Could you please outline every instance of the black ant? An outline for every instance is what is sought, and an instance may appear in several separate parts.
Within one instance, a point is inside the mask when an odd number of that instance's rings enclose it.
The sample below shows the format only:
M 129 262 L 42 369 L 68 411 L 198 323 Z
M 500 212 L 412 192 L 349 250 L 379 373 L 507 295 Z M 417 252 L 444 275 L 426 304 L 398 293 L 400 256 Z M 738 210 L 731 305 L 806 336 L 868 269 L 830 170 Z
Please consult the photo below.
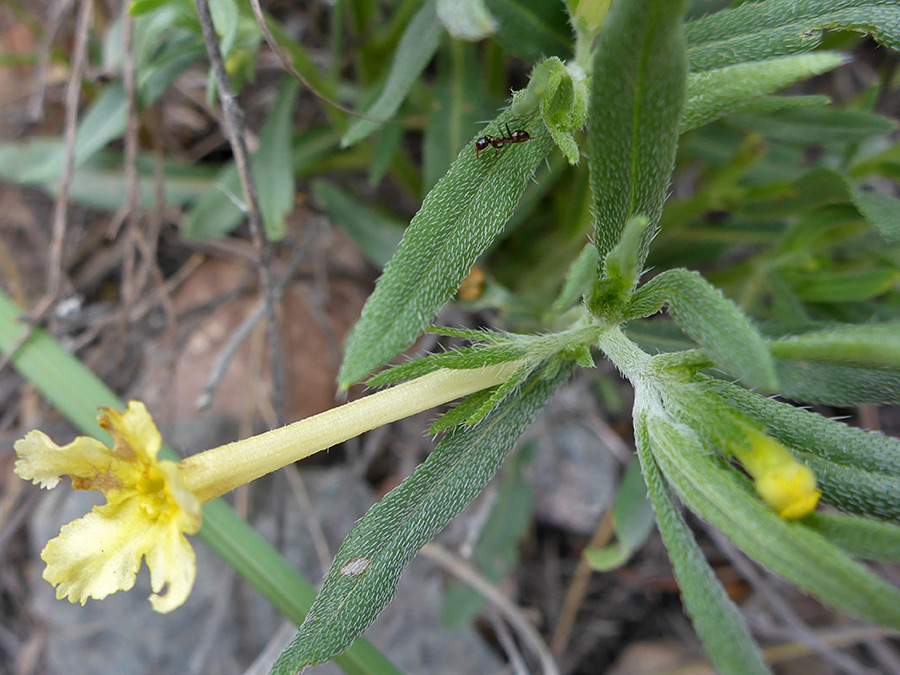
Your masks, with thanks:
M 523 143 L 534 138 L 526 131 L 521 129 L 511 130 L 509 124 L 506 122 L 506 135 L 495 136 L 487 135 L 480 137 L 475 141 L 476 157 L 490 146 L 498 150 L 502 148 L 507 144 Z

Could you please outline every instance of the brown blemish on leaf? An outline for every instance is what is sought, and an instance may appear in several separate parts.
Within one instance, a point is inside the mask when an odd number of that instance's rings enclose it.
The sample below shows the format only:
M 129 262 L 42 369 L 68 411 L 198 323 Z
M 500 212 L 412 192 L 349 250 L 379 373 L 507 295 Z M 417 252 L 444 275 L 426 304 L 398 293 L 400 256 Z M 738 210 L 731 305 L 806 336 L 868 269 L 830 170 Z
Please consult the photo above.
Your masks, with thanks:
M 365 557 L 358 557 L 348 560 L 340 569 L 340 573 L 345 576 L 357 576 L 362 574 L 367 570 L 371 563 L 371 560 Z

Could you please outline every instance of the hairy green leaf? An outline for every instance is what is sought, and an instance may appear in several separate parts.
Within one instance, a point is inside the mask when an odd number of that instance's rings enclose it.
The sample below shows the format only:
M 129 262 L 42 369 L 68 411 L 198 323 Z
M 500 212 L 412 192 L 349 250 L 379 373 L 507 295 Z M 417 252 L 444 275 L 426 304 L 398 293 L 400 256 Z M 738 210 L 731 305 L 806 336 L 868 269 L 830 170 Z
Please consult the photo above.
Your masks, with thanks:
M 345 356 L 338 378 L 341 387 L 346 388 L 386 362 L 411 344 L 426 327 L 463 280 L 478 257 L 500 232 L 511 214 L 529 179 L 549 149 L 551 142 L 546 138 L 537 138 L 526 143 L 497 150 L 490 148 L 477 157 L 472 145 L 465 145 L 448 172 L 428 195 L 407 229 L 399 250 L 385 269 L 347 341 Z M 504 113 L 485 132 L 499 134 L 500 125 L 510 119 L 509 113 Z
M 849 365 L 799 360 L 776 360 L 776 370 L 779 380 L 779 394 L 795 400 L 811 403 L 819 403 L 837 406 L 854 406 L 864 404 L 900 403 L 900 371 L 891 371 Z
M 518 547 L 530 523 L 534 490 L 526 474 L 534 459 L 537 443 L 532 441 L 518 449 L 503 468 L 497 488 L 495 500 L 474 547 L 472 559 L 483 576 L 492 583 L 497 584 L 512 570 L 518 558 Z M 441 612 L 442 623 L 449 629 L 457 628 L 471 621 L 484 605 L 484 598 L 476 590 L 458 580 L 447 589 Z
M 411 19 L 399 42 L 383 89 L 377 100 L 370 106 L 364 110 L 366 117 L 382 120 L 391 119 L 399 108 L 413 84 L 431 60 L 439 45 L 442 29 L 433 0 L 426 0 L 425 4 Z M 356 119 L 341 139 L 341 147 L 345 148 L 365 138 L 381 126 L 382 122 L 377 122 L 366 119 Z
M 647 420 L 651 452 L 668 480 L 688 507 L 720 530 L 749 556 L 806 591 L 832 604 L 878 624 L 894 628 L 900 627 L 900 591 L 855 561 L 829 541 L 800 522 L 784 520 L 758 498 L 747 480 L 717 457 L 708 455 L 692 431 L 656 415 Z
M 685 27 L 688 60 L 692 71 L 699 71 L 807 51 L 819 45 L 822 39 L 822 29 L 857 30 L 870 33 L 881 44 L 896 49 L 900 48 L 900 2 L 896 0 L 768 0 L 764 2 L 745 3 L 735 8 L 717 12 L 688 23 Z
M 640 261 L 646 258 L 646 250 L 661 213 L 673 168 L 687 73 L 681 22 L 687 1 L 620 0 L 612 4 L 595 52 L 588 122 L 588 145 L 590 156 L 590 179 L 596 219 L 595 241 L 602 261 L 618 241 L 628 219 L 641 214 L 651 220 Z
M 603 265 L 604 275 L 595 285 L 588 303 L 589 310 L 600 316 L 617 317 L 631 296 L 640 277 L 644 258 L 642 248 L 649 225 L 649 220 L 643 216 L 634 216 L 628 220 L 622 232 L 620 239 L 607 255 Z
M 717 367 L 728 373 L 742 378 L 747 385 L 769 391 L 776 390 L 777 379 L 771 356 L 761 336 L 741 310 L 698 274 L 680 268 L 662 273 L 637 290 L 625 310 L 626 317 L 648 316 L 668 304 L 670 315 L 686 334 L 696 341 Z
M 839 464 L 858 468 L 867 471 L 900 477 L 900 440 L 877 433 L 868 432 L 826 418 L 818 414 L 752 393 L 734 384 L 709 378 L 703 378 L 704 386 L 716 392 L 741 412 L 754 419 L 766 429 L 768 434 L 788 447 Z
M 687 93 L 679 130 L 682 134 L 742 108 L 766 95 L 799 81 L 835 68 L 846 62 L 845 57 L 838 52 L 818 52 L 811 54 L 798 55 L 739 64 L 690 74 L 687 81 Z M 791 99 L 774 99 L 779 102 Z
M 429 428 L 429 434 L 437 434 L 459 425 L 465 424 L 468 419 L 474 414 L 484 407 L 487 401 L 491 398 L 498 387 L 491 387 L 472 394 L 467 397 L 438 418 Z
M 393 597 L 402 569 L 422 546 L 443 528 L 490 480 L 517 439 L 568 374 L 568 369 L 551 382 L 534 376 L 512 397 L 495 409 L 478 426 L 457 428 L 444 439 L 429 457 L 410 477 L 373 507 L 346 538 L 306 619 L 292 642 L 279 658 L 273 670 L 274 675 L 293 675 L 306 665 L 321 663 L 341 652 L 359 636 Z
M 685 608 L 719 674 L 726 675 L 764 674 L 770 673 L 738 610 L 729 599 L 724 589 L 707 562 L 677 507 L 656 458 L 656 442 L 641 412 L 635 420 L 638 453 L 659 528 L 668 552 L 682 595 Z
M 771 353 L 776 359 L 824 362 L 846 365 L 859 365 L 900 371 L 900 322 L 888 322 L 878 324 L 840 325 L 817 331 L 784 337 L 770 344 Z
M 862 517 L 831 513 L 813 512 L 803 519 L 803 524 L 819 533 L 850 554 L 867 559 L 900 562 L 900 526 L 894 524 L 877 521 Z
M 597 247 L 590 241 L 583 248 L 576 260 L 572 262 L 566 275 L 563 287 L 553 305 L 553 311 L 561 313 L 575 306 L 581 299 L 583 294 L 597 279 L 598 275 L 599 261 Z

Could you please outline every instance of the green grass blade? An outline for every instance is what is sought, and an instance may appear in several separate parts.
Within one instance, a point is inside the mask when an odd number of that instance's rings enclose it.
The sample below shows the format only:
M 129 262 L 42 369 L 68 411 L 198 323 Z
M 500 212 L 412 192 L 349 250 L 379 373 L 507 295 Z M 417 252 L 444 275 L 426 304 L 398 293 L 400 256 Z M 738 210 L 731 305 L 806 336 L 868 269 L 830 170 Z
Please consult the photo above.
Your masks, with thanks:
M 484 86 L 477 47 L 452 39 L 442 49 L 439 56 L 431 110 L 424 132 L 423 145 L 423 190 L 429 191 L 447 171 L 461 148 L 468 140 L 479 119 L 490 117 L 482 90 Z
M 202 527 L 198 536 L 241 574 L 289 620 L 300 623 L 308 611 L 315 593 L 314 588 L 220 498 L 204 505 Z M 82 432 L 108 442 L 112 439 L 97 425 L 97 408 L 102 406 L 123 410 L 125 405 L 110 389 L 45 331 L 37 328 L 12 359 L 12 365 Z M 346 673 L 357 675 L 399 675 L 399 671 L 366 641 L 360 640 L 337 661 Z M 27 327 L 19 319 L 23 311 L 5 294 L 0 290 L 0 351 L 8 350 Z M 178 459 L 173 451 L 164 446 L 161 457 Z
M 299 84 L 292 78 L 288 78 L 282 86 L 260 134 L 258 148 L 253 156 L 252 165 L 257 187 L 261 212 L 265 228 L 269 238 L 276 242 L 282 239 L 286 231 L 285 216 L 294 206 L 295 189 L 291 147 L 293 114 L 299 91 Z

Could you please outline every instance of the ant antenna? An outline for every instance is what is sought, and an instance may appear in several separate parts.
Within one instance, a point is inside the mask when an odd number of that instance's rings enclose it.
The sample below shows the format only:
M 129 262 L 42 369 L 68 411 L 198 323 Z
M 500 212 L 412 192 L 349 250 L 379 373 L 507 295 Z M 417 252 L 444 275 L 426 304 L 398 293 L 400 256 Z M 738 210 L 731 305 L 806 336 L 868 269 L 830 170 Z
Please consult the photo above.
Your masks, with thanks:
M 399 123 L 395 120 L 372 118 L 352 110 L 332 100 L 317 90 L 303 75 L 298 72 L 284 51 L 277 42 L 268 26 L 260 5 L 259 0 L 249 0 L 255 18 L 268 45 L 286 70 L 311 93 L 322 102 L 336 109 L 355 117 L 377 123 Z

